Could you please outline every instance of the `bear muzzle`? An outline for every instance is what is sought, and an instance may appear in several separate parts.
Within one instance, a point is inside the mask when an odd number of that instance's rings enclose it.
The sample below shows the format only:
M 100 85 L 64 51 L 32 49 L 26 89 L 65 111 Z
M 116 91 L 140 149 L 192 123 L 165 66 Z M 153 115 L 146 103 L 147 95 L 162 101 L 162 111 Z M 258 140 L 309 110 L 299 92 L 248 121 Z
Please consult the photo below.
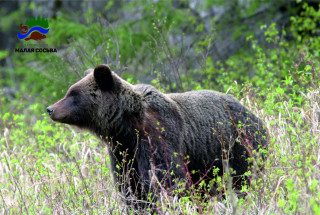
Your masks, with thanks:
M 50 117 L 52 115 L 54 110 L 53 110 L 50 106 L 46 108 L 47 111 Z
M 65 100 L 62 100 L 52 105 L 47 107 L 46 110 L 50 118 L 54 121 L 62 123 L 71 124 L 76 124 L 76 120 L 78 119 L 78 114 L 74 112 L 72 112 L 72 107 L 67 103 L 65 103 Z M 68 105 L 70 106 L 67 106 Z

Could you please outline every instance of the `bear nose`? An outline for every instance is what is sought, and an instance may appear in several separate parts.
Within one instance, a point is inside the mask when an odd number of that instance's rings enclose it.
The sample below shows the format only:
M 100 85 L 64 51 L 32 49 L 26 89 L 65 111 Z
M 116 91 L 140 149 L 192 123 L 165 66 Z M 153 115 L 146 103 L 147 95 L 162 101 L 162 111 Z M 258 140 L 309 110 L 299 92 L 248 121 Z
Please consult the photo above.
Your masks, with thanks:
M 53 111 L 54 110 L 50 107 L 47 107 L 46 109 L 50 116 L 52 115 Z

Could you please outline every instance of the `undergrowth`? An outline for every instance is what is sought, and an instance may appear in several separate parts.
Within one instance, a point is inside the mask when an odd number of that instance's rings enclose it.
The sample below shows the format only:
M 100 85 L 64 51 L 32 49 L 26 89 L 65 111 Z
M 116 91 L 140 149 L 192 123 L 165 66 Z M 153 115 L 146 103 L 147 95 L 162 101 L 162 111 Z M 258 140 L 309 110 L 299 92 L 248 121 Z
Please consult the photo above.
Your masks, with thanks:
M 52 123 L 44 114 L 33 122 L 25 122 L 23 114 L 1 113 L 1 124 L 6 126 L 1 131 L 0 142 L 1 152 L 0 175 L 2 212 L 23 214 L 56 213 L 102 213 L 119 214 L 126 213 L 128 209 L 122 201 L 124 197 L 115 188 L 109 167 L 109 160 L 106 146 L 88 133 L 77 131 L 72 128 Z M 306 214 L 320 214 L 320 187 L 319 183 L 320 173 L 319 117 L 320 89 L 309 90 L 305 93 L 301 92 L 303 98 L 301 106 L 294 105 L 294 100 L 286 97 L 272 90 L 264 95 L 270 99 L 263 101 L 264 97 L 256 96 L 250 98 L 250 93 L 254 88 L 247 87 L 239 91 L 247 95 L 239 99 L 259 117 L 264 121 L 269 132 L 270 140 L 267 159 L 261 177 L 251 177 L 251 186 L 243 186 L 241 191 L 247 195 L 243 198 L 238 198 L 232 189 L 228 189 L 227 178 L 223 177 L 218 178 L 220 188 L 225 193 L 224 198 L 211 197 L 205 205 L 197 195 L 192 195 L 181 198 L 162 192 L 157 203 L 160 215 L 168 212 L 172 214 L 212 213 L 277 214 L 293 214 L 297 213 Z M 272 114 L 266 109 L 260 109 L 264 106 L 272 106 Z
M 268 130 L 270 142 L 267 151 L 267 155 L 261 178 L 248 170 L 247 175 L 250 179 L 250 184 L 241 188 L 242 199 L 230 187 L 230 178 L 226 175 L 214 179 L 223 196 L 213 196 L 204 201 L 194 189 L 185 195 L 180 195 L 185 189 L 178 189 L 172 194 L 160 191 L 156 205 L 158 214 L 320 214 L 320 131 L 319 127 L 320 111 L 319 87 L 320 75 L 318 62 L 320 45 L 318 31 L 320 16 L 319 11 L 305 3 L 301 3 L 302 12 L 297 16 L 292 16 L 290 25 L 280 30 L 275 23 L 261 25 L 260 29 L 264 31 L 265 43 L 259 43 L 254 34 L 246 32 L 247 45 L 251 47 L 249 51 L 240 50 L 227 59 L 215 61 L 209 56 L 216 41 L 215 29 L 205 32 L 205 36 L 194 42 L 191 51 L 182 44 L 169 44 L 168 36 L 185 35 L 182 31 L 190 23 L 199 34 L 204 31 L 203 22 L 199 24 L 189 11 L 179 11 L 169 7 L 165 0 L 152 4 L 145 4 L 139 9 L 147 14 L 140 19 L 112 25 L 103 18 L 93 19 L 93 11 L 89 8 L 82 17 L 86 25 L 74 21 L 66 14 L 60 14 L 54 19 L 49 19 L 50 29 L 55 29 L 55 34 L 47 38 L 47 45 L 61 47 L 58 54 L 16 55 L 10 56 L 11 66 L 6 67 L 0 85 L 6 87 L 0 90 L 0 214 L 121 214 L 134 212 L 134 207 L 124 204 L 124 196 L 117 191 L 111 173 L 106 145 L 90 134 L 71 127 L 51 122 L 48 116 L 44 115 L 45 107 L 64 95 L 67 87 L 81 77 L 84 70 L 101 63 L 110 63 L 115 71 L 128 81 L 134 84 L 152 71 L 148 81 L 163 92 L 170 92 L 203 89 L 213 89 L 235 96 L 264 122 Z M 10 20 L 24 15 L 22 11 L 28 6 L 26 2 L 23 9 L 3 18 Z M 0 59 L 8 58 L 9 51 L 0 51 Z M 126 9 L 130 11 L 136 5 L 128 4 Z M 106 5 L 106 10 L 110 12 L 111 5 Z M 291 40 L 284 39 L 290 33 Z M 14 93 L 8 92 L 13 87 Z M 144 212 L 149 213 L 148 207 Z M 196 63 L 199 67 L 193 67 Z

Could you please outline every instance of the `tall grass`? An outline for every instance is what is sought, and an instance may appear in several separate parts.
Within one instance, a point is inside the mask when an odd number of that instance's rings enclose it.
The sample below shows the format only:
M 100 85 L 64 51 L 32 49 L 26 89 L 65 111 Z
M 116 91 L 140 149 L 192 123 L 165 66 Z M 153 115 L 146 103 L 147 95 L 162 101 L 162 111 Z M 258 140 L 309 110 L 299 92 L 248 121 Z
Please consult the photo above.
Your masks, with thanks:
M 0 116 L 0 213 L 6 214 L 121 214 L 133 212 L 134 208 L 123 203 L 124 196 L 116 190 L 109 165 L 109 158 L 106 145 L 91 135 L 67 126 L 52 123 L 45 114 L 38 119 L 26 119 L 25 114 L 19 114 L 17 109 Z M 160 192 L 156 205 L 158 214 L 320 214 L 320 208 L 320 147 L 319 112 L 320 108 L 319 89 L 315 89 L 305 94 L 301 93 L 304 98 L 300 106 L 295 105 L 291 98 L 273 91 L 266 92 L 264 101 L 258 96 L 254 97 L 245 91 L 240 101 L 265 122 L 270 136 L 270 141 L 262 177 L 257 177 L 249 171 L 250 185 L 243 187 L 241 192 L 245 194 L 243 198 L 238 197 L 228 184 L 228 177 L 218 178 L 220 189 L 225 195 L 211 197 L 205 202 L 191 191 L 189 196 L 179 198 L 164 191 Z M 147 208 L 143 213 L 149 213 Z

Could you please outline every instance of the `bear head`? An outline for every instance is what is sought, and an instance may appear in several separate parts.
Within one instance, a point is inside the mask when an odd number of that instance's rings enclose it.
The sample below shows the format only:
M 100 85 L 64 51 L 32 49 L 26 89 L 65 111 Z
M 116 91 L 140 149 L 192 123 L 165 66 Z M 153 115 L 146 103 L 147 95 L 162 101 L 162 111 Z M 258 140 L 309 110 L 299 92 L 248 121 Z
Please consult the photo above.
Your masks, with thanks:
M 118 99 L 125 84 L 130 89 L 130 84 L 126 82 L 112 72 L 110 68 L 106 65 L 102 64 L 93 69 L 89 69 L 85 71 L 85 77 L 70 87 L 64 98 L 63 98 L 56 103 L 48 107 L 47 106 L 47 111 L 53 121 L 64 123 L 91 130 L 100 135 L 104 135 L 96 130 L 107 130 L 108 124 L 105 122 L 109 122 L 112 117 L 117 114 L 119 107 Z

